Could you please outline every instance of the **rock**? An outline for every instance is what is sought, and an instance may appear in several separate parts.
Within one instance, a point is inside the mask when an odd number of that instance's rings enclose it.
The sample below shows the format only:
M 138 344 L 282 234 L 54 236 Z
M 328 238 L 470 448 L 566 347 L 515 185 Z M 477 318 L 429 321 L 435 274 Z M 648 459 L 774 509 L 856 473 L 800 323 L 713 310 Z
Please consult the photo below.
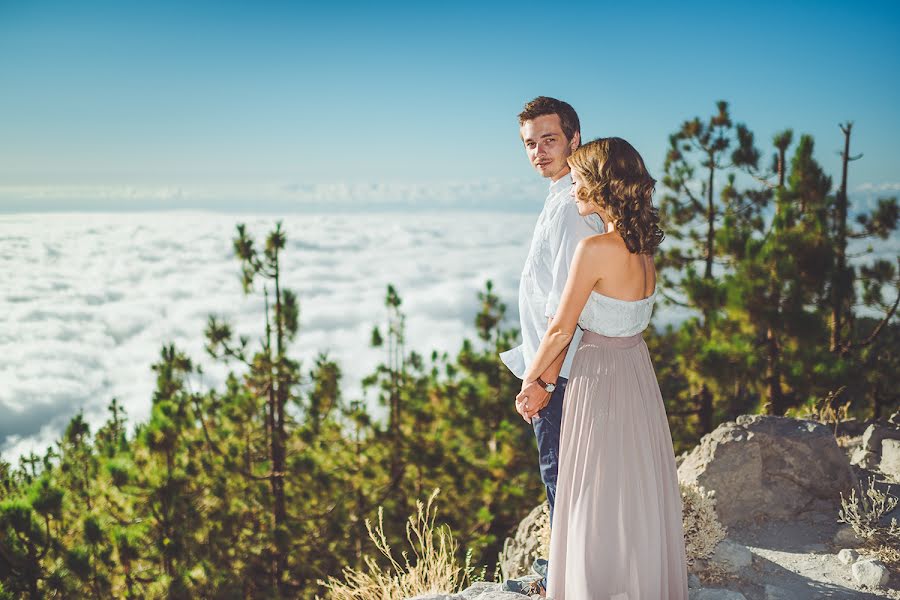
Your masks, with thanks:
M 818 524 L 834 523 L 836 519 L 836 515 L 829 513 L 815 512 L 809 513 L 808 519 L 812 522 Z
M 718 543 L 710 559 L 710 561 L 720 566 L 728 573 L 734 573 L 752 564 L 752 554 L 747 547 L 742 545 L 727 538 Z
M 880 470 L 884 473 L 896 477 L 900 477 L 900 440 L 892 439 L 883 439 L 881 449 L 881 459 L 879 465 Z
M 859 557 L 859 553 L 854 550 L 850 549 L 842 549 L 837 555 L 838 559 L 842 564 L 847 565 L 851 564 L 857 561 Z
M 688 585 L 689 589 L 694 589 L 701 588 L 701 584 L 700 580 L 698 576 L 694 574 L 688 574 Z
M 873 423 L 867 428 L 863 434 L 862 443 L 862 447 L 871 452 L 877 453 L 881 452 L 881 444 L 883 439 L 889 439 L 900 440 L 900 428 L 879 423 Z
M 766 584 L 764 589 L 765 595 L 765 600 L 795 600 L 796 596 L 790 591 L 771 584 Z
M 417 596 L 406 600 L 499 600 L 522 600 L 522 596 L 511 592 L 504 592 L 500 590 L 501 584 L 489 582 L 476 582 L 461 592 L 454 594 L 431 593 Z
M 746 597 L 742 593 L 724 589 L 703 588 L 699 589 L 689 589 L 689 600 L 746 600 Z
M 678 468 L 679 481 L 687 484 L 694 483 L 716 493 L 716 508 L 721 522 L 728 526 L 762 519 L 791 519 L 800 516 L 818 501 L 823 501 L 837 512 L 840 492 L 849 490 L 857 481 L 829 427 L 815 421 L 764 415 L 741 415 L 736 421 L 724 423 L 703 438 Z
M 889 580 L 889 574 L 887 569 L 880 561 L 873 559 L 868 559 L 855 562 L 851 568 L 853 577 L 858 585 L 865 586 L 871 589 L 886 585 Z
M 839 422 L 837 425 L 835 436 L 847 436 L 854 437 L 861 436 L 871 420 L 860 421 L 852 417 Z
M 464 590 L 454 596 L 454 600 L 474 600 L 477 598 L 481 598 L 483 593 L 496 592 L 500 591 L 501 584 L 489 582 L 476 582 Z
M 838 529 L 833 539 L 835 545 L 842 548 L 856 548 L 860 547 L 865 543 L 864 540 L 859 537 L 850 525 L 844 525 Z
M 889 422 L 894 425 L 900 427 L 900 411 L 896 411 L 898 412 L 893 413 L 888 419 Z
M 803 546 L 802 550 L 806 553 L 823 553 L 827 552 L 827 548 L 825 544 L 819 543 L 811 543 Z
M 500 556 L 500 568 L 504 580 L 517 578 L 527 574 L 531 574 L 531 567 L 540 543 L 537 533 L 540 529 L 544 511 L 548 502 L 544 502 L 533 509 L 520 523 L 513 538 L 507 538 Z
M 863 447 L 854 448 L 850 458 L 850 464 L 859 466 L 864 469 L 873 469 L 878 465 L 879 457 L 875 452 L 868 451 Z

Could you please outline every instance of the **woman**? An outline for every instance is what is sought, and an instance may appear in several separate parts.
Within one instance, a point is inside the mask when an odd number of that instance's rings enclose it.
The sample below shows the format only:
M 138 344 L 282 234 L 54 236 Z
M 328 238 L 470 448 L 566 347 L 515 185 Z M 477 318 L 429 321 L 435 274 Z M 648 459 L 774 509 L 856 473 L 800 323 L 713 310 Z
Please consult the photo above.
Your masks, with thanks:
M 582 146 L 568 159 L 574 182 L 573 192 L 581 215 L 597 213 L 606 224 L 606 232 L 583 240 L 575 253 L 565 289 L 555 305 L 555 314 L 526 375 L 517 401 L 521 413 L 528 418 L 539 407 L 529 406 L 527 396 L 543 381 L 546 369 L 570 342 L 577 323 L 585 330 L 573 363 L 563 406 L 557 495 L 551 534 L 547 595 L 555 600 L 680 600 L 688 598 L 687 574 L 680 497 L 672 440 L 658 384 L 641 332 L 648 326 L 656 294 L 656 275 L 652 256 L 663 238 L 652 199 L 655 182 L 637 151 L 621 138 L 602 138 Z

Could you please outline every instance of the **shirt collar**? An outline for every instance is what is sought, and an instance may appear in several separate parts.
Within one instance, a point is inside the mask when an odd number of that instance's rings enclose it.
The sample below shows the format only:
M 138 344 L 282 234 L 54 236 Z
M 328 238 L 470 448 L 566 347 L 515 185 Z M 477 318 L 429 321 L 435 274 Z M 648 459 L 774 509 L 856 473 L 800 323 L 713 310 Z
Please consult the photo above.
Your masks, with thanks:
M 571 171 L 558 180 L 550 183 L 549 190 L 549 195 L 556 195 L 566 191 L 574 184 L 571 175 Z

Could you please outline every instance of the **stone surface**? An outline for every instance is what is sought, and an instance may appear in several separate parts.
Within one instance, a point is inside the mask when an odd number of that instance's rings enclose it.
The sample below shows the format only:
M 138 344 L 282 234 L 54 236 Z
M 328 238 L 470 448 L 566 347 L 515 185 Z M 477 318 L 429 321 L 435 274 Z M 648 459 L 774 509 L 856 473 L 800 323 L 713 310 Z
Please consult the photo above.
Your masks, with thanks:
M 896 477 L 900 477 L 900 440 L 890 439 L 883 439 L 881 449 L 881 459 L 879 465 L 880 470 L 884 473 Z
M 859 557 L 859 553 L 854 550 L 850 549 L 843 549 L 837 555 L 838 559 L 842 564 L 849 565 L 857 561 Z
M 694 574 L 688 574 L 688 587 L 691 589 L 702 588 L 700 580 L 698 576 Z
M 734 573 L 752 564 L 752 554 L 748 548 L 743 545 L 726 538 L 719 542 L 710 558 L 710 561 L 720 566 L 728 573 Z
M 547 501 L 535 507 L 520 523 L 513 537 L 505 540 L 503 549 L 500 555 L 500 567 L 503 580 L 517 578 L 531 573 L 531 566 L 540 543 L 537 533 L 540 528 L 540 520 Z
M 500 590 L 501 584 L 489 582 L 476 582 L 464 590 L 455 594 L 433 593 L 416 596 L 406 600 L 523 600 L 524 596 L 510 592 L 505 592 Z
M 770 584 L 766 584 L 764 590 L 764 596 L 765 600 L 796 600 L 795 594 L 783 588 Z
M 484 582 L 476 582 L 461 592 L 454 596 L 454 600 L 474 600 L 477 598 L 481 598 L 483 593 L 500 591 L 500 583 Z
M 863 432 L 862 446 L 865 450 L 877 453 L 881 453 L 881 444 L 884 439 L 889 439 L 900 440 L 900 428 L 891 425 L 887 425 L 879 423 L 873 423 Z
M 833 541 L 836 546 L 843 548 L 857 548 L 862 546 L 865 542 L 856 533 L 850 525 L 843 525 L 838 530 L 833 537 Z
M 501 591 L 498 584 L 489 584 L 481 586 L 477 583 L 456 594 L 427 594 L 416 596 L 406 600 L 522 600 L 526 597 L 517 593 Z
M 732 422 L 725 423 L 703 438 L 684 460 L 678 470 L 679 480 L 684 483 L 695 483 L 709 490 L 715 490 L 717 512 L 723 524 L 732 525 L 759 519 L 790 519 L 798 517 L 815 504 L 824 504 L 833 507 L 835 514 L 839 505 L 839 492 L 847 492 L 856 482 L 845 455 L 827 426 L 813 421 L 766 415 L 742 415 Z
M 886 585 L 889 580 L 889 574 L 887 569 L 881 562 L 874 559 L 867 559 L 855 562 L 851 568 L 853 577 L 857 584 L 872 589 Z
M 852 465 L 856 465 L 864 469 L 873 469 L 878 465 L 879 459 L 879 454 L 867 450 L 863 447 L 858 447 L 853 450 L 850 458 L 850 462 Z
M 703 588 L 699 589 L 693 589 L 689 590 L 689 600 L 746 600 L 746 597 L 742 593 L 724 589 Z

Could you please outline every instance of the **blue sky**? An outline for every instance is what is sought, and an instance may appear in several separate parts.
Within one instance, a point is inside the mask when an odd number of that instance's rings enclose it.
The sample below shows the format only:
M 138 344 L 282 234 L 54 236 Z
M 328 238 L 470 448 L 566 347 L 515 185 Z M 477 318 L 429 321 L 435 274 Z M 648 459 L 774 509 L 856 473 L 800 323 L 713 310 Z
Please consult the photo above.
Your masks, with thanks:
M 654 175 L 660 176 L 667 137 L 686 118 L 709 115 L 718 99 L 729 100 L 734 118 L 751 126 L 762 146 L 784 126 L 816 137 L 818 159 L 834 177 L 838 176 L 839 121 L 855 120 L 853 151 L 865 153 L 851 171 L 851 190 L 863 184 L 893 190 L 900 181 L 900 4 L 895 2 L 701 3 L 474 3 L 337 3 L 309 8 L 300 3 L 158 2 L 0 2 L 0 209 L 27 209 L 20 196 L 34 199 L 107 193 L 137 204 L 190 202 L 202 190 L 242 197 L 248 205 L 285 191 L 311 185 L 323 196 L 356 203 L 373 188 L 387 195 L 454 185 L 471 191 L 488 184 L 513 196 L 531 190 L 514 182 L 541 183 L 526 164 L 518 138 L 515 116 L 524 102 L 540 93 L 566 99 L 580 112 L 585 138 L 615 134 L 630 140 L 644 155 Z

